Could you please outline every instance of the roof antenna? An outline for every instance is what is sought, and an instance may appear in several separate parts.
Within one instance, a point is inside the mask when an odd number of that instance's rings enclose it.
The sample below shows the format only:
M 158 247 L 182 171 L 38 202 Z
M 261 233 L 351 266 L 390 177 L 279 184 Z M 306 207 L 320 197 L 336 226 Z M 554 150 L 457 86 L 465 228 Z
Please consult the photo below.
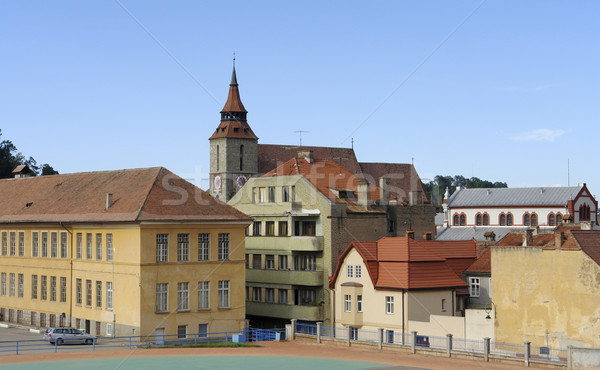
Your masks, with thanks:
M 352 137 L 351 142 L 351 148 L 354 149 L 353 143 L 354 145 L 354 140 Z
M 297 130 L 299 131 L 294 131 L 294 133 L 298 133 L 299 135 L 300 146 L 302 146 L 302 133 L 309 133 L 309 131 Z
M 568 186 L 570 186 L 570 159 L 568 159 Z

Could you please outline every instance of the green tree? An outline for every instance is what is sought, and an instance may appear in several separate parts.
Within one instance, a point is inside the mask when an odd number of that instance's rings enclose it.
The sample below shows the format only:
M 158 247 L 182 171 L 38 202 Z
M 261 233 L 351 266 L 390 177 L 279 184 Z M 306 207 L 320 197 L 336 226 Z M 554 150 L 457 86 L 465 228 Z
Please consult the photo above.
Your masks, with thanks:
M 12 172 L 18 165 L 27 165 L 32 172 L 37 175 L 42 171 L 42 175 L 59 174 L 50 165 L 44 164 L 41 168 L 33 157 L 26 158 L 23 154 L 19 152 L 14 144 L 9 140 L 2 140 L 0 143 L 0 178 L 12 178 L 13 174 Z M 0 129 L 0 140 L 2 136 L 2 133 Z

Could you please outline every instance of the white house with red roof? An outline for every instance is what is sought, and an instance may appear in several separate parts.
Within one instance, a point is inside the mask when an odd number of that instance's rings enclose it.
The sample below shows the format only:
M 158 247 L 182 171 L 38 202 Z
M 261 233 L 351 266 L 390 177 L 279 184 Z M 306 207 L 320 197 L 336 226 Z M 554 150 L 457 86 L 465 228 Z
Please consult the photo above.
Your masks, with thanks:
M 334 273 L 330 280 L 329 288 L 332 292 L 332 316 L 336 327 L 350 327 L 352 339 L 360 339 L 362 335 L 369 335 L 380 328 L 385 328 L 385 342 L 401 342 L 403 338 L 421 322 L 429 322 L 432 316 L 461 317 L 461 320 L 454 320 L 454 326 L 461 327 L 468 284 L 460 278 L 460 274 L 476 259 L 476 241 L 449 241 L 415 240 L 409 235 L 402 237 L 386 237 L 374 242 L 352 242 L 340 256 Z

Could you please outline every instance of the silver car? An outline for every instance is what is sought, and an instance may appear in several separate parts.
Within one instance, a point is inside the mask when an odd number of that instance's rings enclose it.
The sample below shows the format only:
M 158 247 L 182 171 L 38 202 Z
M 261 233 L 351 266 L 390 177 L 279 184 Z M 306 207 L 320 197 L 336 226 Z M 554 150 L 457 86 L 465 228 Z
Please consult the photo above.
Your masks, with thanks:
M 44 334 L 44 339 L 47 340 L 52 344 L 56 343 L 58 345 L 69 343 L 78 343 L 93 344 L 96 339 L 94 336 L 87 334 L 78 329 L 65 327 L 58 328 L 48 328 Z

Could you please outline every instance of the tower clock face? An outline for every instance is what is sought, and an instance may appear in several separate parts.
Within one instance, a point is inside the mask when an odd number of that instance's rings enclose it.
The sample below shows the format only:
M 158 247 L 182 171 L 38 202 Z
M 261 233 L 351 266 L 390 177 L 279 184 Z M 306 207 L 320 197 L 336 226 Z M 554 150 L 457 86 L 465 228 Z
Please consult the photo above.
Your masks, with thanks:
M 222 187 L 222 182 L 221 175 L 215 175 L 213 182 L 213 189 L 215 193 L 221 193 Z
M 247 177 L 244 175 L 239 175 L 235 177 L 235 190 L 237 191 L 241 189 L 246 182 L 247 181 Z

